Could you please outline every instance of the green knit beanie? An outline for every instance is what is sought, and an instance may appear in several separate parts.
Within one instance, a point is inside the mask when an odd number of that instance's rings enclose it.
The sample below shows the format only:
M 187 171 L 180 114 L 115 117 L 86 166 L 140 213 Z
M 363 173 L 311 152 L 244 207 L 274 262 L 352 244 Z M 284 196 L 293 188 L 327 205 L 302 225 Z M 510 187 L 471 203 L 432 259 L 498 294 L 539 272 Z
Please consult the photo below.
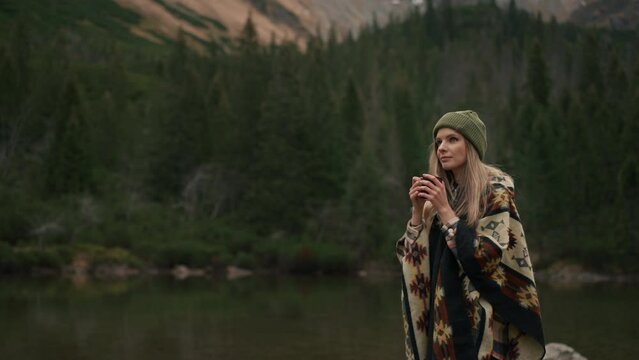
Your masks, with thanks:
M 433 138 L 435 138 L 439 129 L 444 128 L 450 128 L 459 132 L 474 146 L 478 153 L 481 160 L 483 160 L 487 145 L 486 127 L 477 114 L 471 110 L 461 111 L 449 112 L 443 115 L 438 121 L 434 127 L 433 132 Z

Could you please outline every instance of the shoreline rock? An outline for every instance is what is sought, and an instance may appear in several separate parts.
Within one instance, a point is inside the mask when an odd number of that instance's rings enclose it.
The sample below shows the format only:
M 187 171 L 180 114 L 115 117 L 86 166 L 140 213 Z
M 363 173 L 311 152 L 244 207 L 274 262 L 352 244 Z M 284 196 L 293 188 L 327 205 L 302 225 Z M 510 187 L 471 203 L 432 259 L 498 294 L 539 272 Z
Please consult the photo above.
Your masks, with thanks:
M 546 354 L 543 360 L 588 360 L 584 356 L 580 354 L 571 347 L 565 344 L 559 343 L 550 343 L 546 345 Z
M 227 266 L 226 271 L 226 276 L 228 280 L 233 280 L 253 275 L 253 271 L 246 269 L 241 268 L 234 266 Z
M 172 275 L 179 280 L 183 280 L 189 277 L 196 277 L 203 276 L 207 273 L 204 269 L 196 268 L 190 268 L 185 265 L 176 265 L 171 271 Z
M 177 265 L 171 268 L 159 268 L 148 264 L 137 266 L 118 262 L 93 264 L 86 254 L 78 254 L 66 265 L 58 268 L 54 267 L 47 268 L 37 267 L 16 274 L 10 273 L 0 274 L 0 276 L 24 275 L 41 276 L 80 277 L 102 279 L 120 279 L 141 276 L 173 276 L 178 279 L 184 279 L 190 277 L 213 276 L 221 276 L 231 280 L 251 275 L 272 274 L 289 275 L 289 273 L 280 269 L 260 269 L 250 270 L 231 265 L 227 266 L 213 266 L 202 268 L 191 268 L 187 265 Z M 639 274 L 613 273 L 605 273 L 592 271 L 582 265 L 562 260 L 542 269 L 536 269 L 535 277 L 538 282 L 553 286 L 567 287 L 606 283 L 631 284 L 639 283 Z M 400 268 L 383 262 L 369 261 L 351 273 L 339 275 L 344 277 L 354 276 L 370 281 L 381 281 L 391 279 L 400 275 Z
M 99 279 L 124 279 L 133 276 L 137 275 L 141 272 L 137 269 L 123 264 L 104 264 L 96 266 L 93 272 L 94 276 Z

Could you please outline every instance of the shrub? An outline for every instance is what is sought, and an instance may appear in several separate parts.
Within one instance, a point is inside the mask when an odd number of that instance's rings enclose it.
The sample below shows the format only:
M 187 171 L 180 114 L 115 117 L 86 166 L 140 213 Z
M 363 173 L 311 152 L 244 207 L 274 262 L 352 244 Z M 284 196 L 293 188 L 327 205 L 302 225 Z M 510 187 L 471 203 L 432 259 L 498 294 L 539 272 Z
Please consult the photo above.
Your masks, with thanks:
M 0 272 L 5 273 L 13 272 L 16 266 L 16 261 L 12 247 L 8 244 L 4 242 L 0 241 Z
M 163 268 L 170 268 L 179 265 L 185 265 L 193 267 L 204 267 L 212 265 L 213 257 L 220 252 L 219 249 L 209 245 L 195 242 L 180 242 L 171 244 L 153 245 L 148 248 L 151 261 L 156 265 Z
M 28 216 L 30 212 L 26 205 L 27 200 L 4 189 L 0 189 L 0 242 L 7 242 L 13 245 L 17 244 L 19 241 L 27 239 L 31 230 L 31 225 Z
M 249 253 L 243 252 L 241 252 L 236 255 L 234 260 L 234 264 L 239 267 L 249 269 L 254 269 L 256 266 L 256 260 L 255 255 Z
M 100 245 L 92 244 L 77 244 L 73 246 L 68 250 L 71 254 L 70 259 L 80 254 L 85 255 L 92 268 L 101 265 L 109 265 L 120 264 L 135 267 L 140 267 L 143 263 L 141 259 L 129 252 L 128 250 L 117 247 L 109 248 Z
M 317 243 L 318 262 L 320 270 L 326 273 L 349 273 L 355 269 L 356 261 L 355 257 L 350 249 L 331 243 Z
M 117 248 L 104 248 L 97 252 L 93 255 L 92 264 L 95 266 L 105 264 L 123 264 L 131 266 L 138 267 L 141 265 L 142 261 L 134 255 L 127 250 L 121 248 L 115 247 Z
M 67 259 L 65 255 L 57 248 L 43 248 L 45 249 L 27 247 L 12 248 L 5 244 L 0 245 L 0 271 L 4 273 L 27 273 L 36 268 L 47 269 L 59 269 L 64 265 Z
M 317 272 L 334 274 L 351 272 L 355 267 L 356 263 L 355 256 L 345 247 L 332 243 L 303 242 L 292 247 L 286 258 L 285 265 L 286 270 L 296 273 L 312 273 Z
M 285 268 L 290 261 L 292 249 L 296 247 L 298 242 L 294 240 L 278 239 L 265 238 L 265 239 L 256 242 L 253 248 L 253 252 L 259 265 L 260 266 L 266 268 Z
M 229 252 L 225 250 L 220 250 L 222 251 L 217 252 L 212 256 L 211 260 L 211 264 L 213 268 L 220 269 L 225 267 L 233 263 L 233 257 Z

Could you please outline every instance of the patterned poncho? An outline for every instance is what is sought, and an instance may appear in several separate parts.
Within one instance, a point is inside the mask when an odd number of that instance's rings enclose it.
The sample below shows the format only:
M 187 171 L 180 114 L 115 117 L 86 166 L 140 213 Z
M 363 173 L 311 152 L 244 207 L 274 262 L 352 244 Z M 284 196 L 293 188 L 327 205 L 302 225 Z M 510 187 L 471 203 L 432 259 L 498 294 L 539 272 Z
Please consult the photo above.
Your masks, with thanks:
M 539 302 L 524 233 L 514 201 L 514 187 L 511 177 L 491 177 L 485 213 L 475 228 L 470 228 L 462 218 L 451 231 L 443 231 L 435 215 L 427 219 L 418 227 L 412 227 L 409 222 L 406 232 L 397 243 L 397 255 L 402 267 L 402 300 L 406 341 L 406 355 L 409 360 L 442 359 L 542 359 L 545 352 Z

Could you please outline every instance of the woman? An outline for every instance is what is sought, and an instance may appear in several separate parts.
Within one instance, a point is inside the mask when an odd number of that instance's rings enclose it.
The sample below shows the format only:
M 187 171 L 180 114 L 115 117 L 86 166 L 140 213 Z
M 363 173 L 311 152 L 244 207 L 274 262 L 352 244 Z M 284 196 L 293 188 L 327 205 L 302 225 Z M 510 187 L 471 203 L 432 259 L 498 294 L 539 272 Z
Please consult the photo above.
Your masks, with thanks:
M 416 360 L 431 359 L 542 359 L 545 352 L 539 305 L 531 264 L 521 223 L 514 201 L 514 188 L 512 179 L 502 171 L 482 162 L 487 146 L 485 125 L 473 110 L 446 113 L 436 124 L 433 130 L 434 141 L 429 160 L 429 174 L 413 178 L 409 194 L 413 206 L 412 215 L 405 233 L 397 244 L 397 254 L 403 269 L 403 287 L 402 296 L 407 358 Z

